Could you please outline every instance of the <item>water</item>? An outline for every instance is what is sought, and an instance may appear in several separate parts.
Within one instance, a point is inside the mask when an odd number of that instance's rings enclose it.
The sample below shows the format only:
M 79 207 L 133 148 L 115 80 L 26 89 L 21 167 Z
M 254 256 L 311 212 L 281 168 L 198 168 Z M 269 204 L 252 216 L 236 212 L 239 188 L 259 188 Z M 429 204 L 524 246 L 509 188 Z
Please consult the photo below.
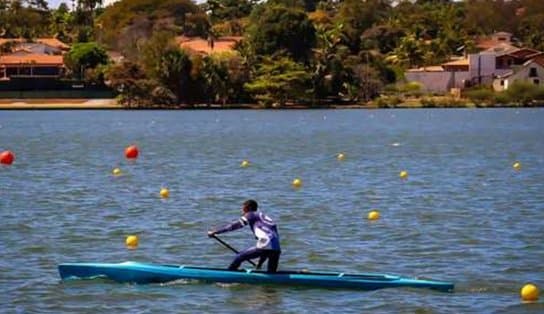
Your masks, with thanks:
M 544 303 L 523 304 L 518 293 L 527 281 L 544 288 L 544 109 L 450 110 L 230 111 L 74 111 L 0 112 L 0 150 L 14 150 L 17 159 L 12 166 L 0 168 L 0 307 L 4 313 L 337 313 L 544 313 Z M 56 267 L 58 263 L 85 261 L 106 262 L 135 261 L 224 267 L 229 264 L 233 254 L 205 235 L 208 229 L 238 218 L 241 204 L 247 197 L 258 200 L 263 210 L 279 222 L 283 253 L 279 268 L 391 273 L 453 281 L 457 290 L 450 294 L 424 290 L 390 289 L 369 292 L 272 286 L 224 285 L 179 282 L 166 285 L 127 285 L 104 282 L 60 282 Z M 239 249 L 254 244 L 248 229 L 224 235 L 223 239 Z M 133 142 L 141 148 L 137 162 L 125 161 L 122 150 Z M 125 250 L 124 241 L 130 233 L 141 237 L 138 250 Z M 371 209 L 379 209 L 382 218 L 372 223 L 365 219 Z M 170 188 L 170 199 L 162 200 L 158 195 L 161 186 Z M 296 176 L 303 180 L 303 188 L 295 190 L 289 185 Z M 119 166 L 125 175 L 113 178 L 111 170 Z M 398 179 L 401 169 L 409 172 L 408 181 Z M 517 173 L 511 166 L 518 159 L 523 169 Z M 243 159 L 251 160 L 250 168 L 239 168 Z M 340 163 L 334 156 L 343 151 L 347 158 Z

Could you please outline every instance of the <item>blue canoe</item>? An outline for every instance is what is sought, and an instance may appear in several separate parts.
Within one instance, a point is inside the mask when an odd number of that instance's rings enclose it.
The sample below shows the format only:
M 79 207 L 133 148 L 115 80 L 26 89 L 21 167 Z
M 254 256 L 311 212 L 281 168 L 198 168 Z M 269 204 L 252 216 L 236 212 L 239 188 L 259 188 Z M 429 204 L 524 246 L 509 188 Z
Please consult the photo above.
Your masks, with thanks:
M 124 262 L 122 263 L 63 263 L 58 266 L 60 275 L 63 280 L 76 279 L 87 279 L 104 278 L 123 283 L 136 283 L 141 284 L 169 282 L 180 279 L 198 280 L 208 282 L 235 283 L 260 284 L 282 284 L 334 288 L 344 288 L 366 290 L 372 290 L 397 287 L 427 288 L 445 292 L 453 291 L 455 284 L 448 282 L 410 278 L 393 275 L 374 273 L 351 274 L 347 273 L 326 272 L 290 271 L 280 271 L 276 273 L 268 273 L 263 271 L 247 270 L 230 271 L 222 269 L 175 265 L 164 265 L 133 262 Z

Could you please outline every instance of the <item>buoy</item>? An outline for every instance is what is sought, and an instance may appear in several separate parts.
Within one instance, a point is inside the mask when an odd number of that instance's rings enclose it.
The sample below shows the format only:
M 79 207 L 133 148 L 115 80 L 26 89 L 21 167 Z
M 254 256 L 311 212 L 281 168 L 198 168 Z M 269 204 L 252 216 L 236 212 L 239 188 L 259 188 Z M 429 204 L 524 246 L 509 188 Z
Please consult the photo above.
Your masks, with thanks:
M 127 247 L 127 248 L 132 249 L 136 249 L 138 245 L 139 241 L 137 236 L 135 235 L 128 235 L 125 242 Z
M 14 153 L 8 150 L 9 151 L 5 151 L 0 154 L 0 163 L 6 165 L 11 165 L 15 159 L 15 157 Z
M 249 167 L 250 163 L 248 160 L 244 160 L 242 161 L 240 166 L 243 168 Z
M 373 210 L 368 213 L 368 220 L 375 220 L 379 219 L 380 215 L 379 211 L 375 210 Z
M 534 301 L 538 300 L 539 296 L 539 291 L 538 287 L 532 284 L 527 284 L 522 287 L 520 294 L 523 301 Z
M 130 145 L 132 146 L 128 146 L 125 150 L 125 157 L 128 159 L 135 159 L 138 157 L 139 153 L 138 147 L 135 145 Z
M 160 192 L 160 196 L 163 198 L 168 198 L 169 196 L 169 190 L 166 188 L 161 188 Z
M 345 155 L 344 153 L 340 153 L 338 154 L 337 155 L 337 160 L 342 161 L 345 159 Z
M 295 188 L 300 188 L 302 185 L 302 180 L 299 178 L 295 178 L 292 182 L 292 186 Z
M 399 177 L 404 180 L 408 178 L 408 172 L 404 170 L 400 172 Z
M 120 176 L 122 173 L 120 168 L 114 168 L 112 172 L 113 175 L 116 176 Z
M 517 162 L 514 162 L 513 166 L 514 170 L 518 171 L 521 170 L 521 163 L 519 161 L 515 161 Z

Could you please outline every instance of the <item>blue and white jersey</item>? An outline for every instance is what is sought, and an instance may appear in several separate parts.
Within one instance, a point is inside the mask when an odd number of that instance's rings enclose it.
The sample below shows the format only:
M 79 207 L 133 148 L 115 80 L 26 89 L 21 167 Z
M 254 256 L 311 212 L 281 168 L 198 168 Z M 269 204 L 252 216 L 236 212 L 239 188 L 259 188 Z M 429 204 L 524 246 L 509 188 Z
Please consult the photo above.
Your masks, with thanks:
M 247 212 L 239 220 L 242 225 L 249 225 L 257 240 L 256 248 L 265 249 L 280 250 L 280 246 L 279 235 L 276 225 L 271 218 L 262 212 Z
M 274 223 L 272 219 L 262 212 L 247 212 L 238 220 L 214 232 L 217 234 L 233 231 L 241 228 L 248 224 L 257 239 L 256 247 L 260 249 L 280 250 L 280 244 L 279 235 L 276 224 Z

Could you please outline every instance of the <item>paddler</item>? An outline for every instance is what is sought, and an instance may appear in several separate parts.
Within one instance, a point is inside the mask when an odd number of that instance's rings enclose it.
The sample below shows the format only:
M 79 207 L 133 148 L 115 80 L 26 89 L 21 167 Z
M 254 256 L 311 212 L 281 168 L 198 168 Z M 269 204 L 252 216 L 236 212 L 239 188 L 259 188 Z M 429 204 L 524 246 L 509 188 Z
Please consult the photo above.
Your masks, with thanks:
M 279 259 L 281 252 L 279 234 L 276 225 L 271 218 L 261 211 L 257 213 L 258 207 L 258 203 L 251 199 L 244 202 L 241 209 L 242 214 L 241 218 L 223 227 L 216 230 L 212 230 L 208 231 L 208 236 L 213 237 L 217 234 L 233 231 L 249 225 L 257 240 L 256 246 L 247 249 L 238 253 L 228 269 L 231 270 L 237 270 L 242 262 L 250 260 L 259 257 L 259 261 L 257 265 L 258 270 L 267 259 L 267 272 L 276 272 L 278 267 Z

